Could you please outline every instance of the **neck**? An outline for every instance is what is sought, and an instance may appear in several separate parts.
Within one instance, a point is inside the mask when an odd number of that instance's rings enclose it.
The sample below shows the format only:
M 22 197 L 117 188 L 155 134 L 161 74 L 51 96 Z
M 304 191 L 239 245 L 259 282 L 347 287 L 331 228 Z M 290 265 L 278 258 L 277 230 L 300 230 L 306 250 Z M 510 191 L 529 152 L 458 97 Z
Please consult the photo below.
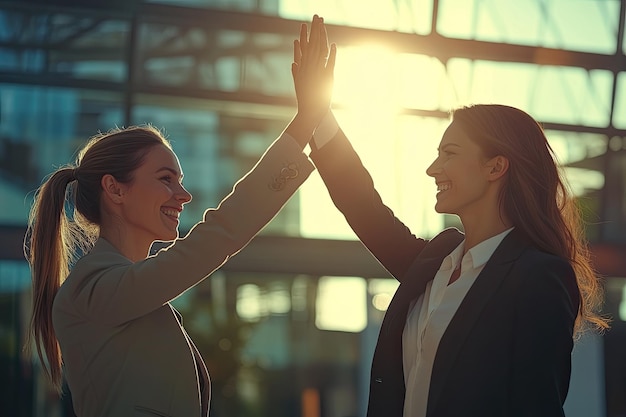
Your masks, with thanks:
M 465 238 L 464 253 L 478 244 L 511 228 L 513 225 L 507 215 L 502 211 L 499 199 L 500 184 L 497 182 L 491 184 L 484 197 L 472 204 L 465 207 L 458 214 L 463 225 L 465 233 Z
M 108 227 L 102 226 L 100 230 L 99 236 L 105 239 L 119 251 L 120 253 L 133 262 L 136 262 L 144 259 L 148 256 L 151 245 L 152 242 L 138 242 L 130 236 L 125 233 L 123 228 L 117 227 Z
M 465 252 L 482 242 L 507 230 L 514 226 L 512 224 L 503 214 L 498 213 L 493 215 L 483 215 L 475 217 L 461 217 L 461 221 L 463 225 L 465 233 Z

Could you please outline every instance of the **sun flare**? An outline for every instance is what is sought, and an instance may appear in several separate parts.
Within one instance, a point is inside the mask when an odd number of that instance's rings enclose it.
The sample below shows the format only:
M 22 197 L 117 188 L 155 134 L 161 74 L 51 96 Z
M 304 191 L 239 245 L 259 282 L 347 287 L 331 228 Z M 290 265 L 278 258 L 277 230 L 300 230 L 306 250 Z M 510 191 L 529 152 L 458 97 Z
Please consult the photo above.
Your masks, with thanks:
M 333 112 L 374 179 L 378 190 L 387 205 L 417 234 L 429 235 L 440 228 L 442 224 L 441 217 L 433 211 L 435 190 L 430 178 L 425 175 L 425 169 L 435 157 L 435 150 L 441 135 L 443 121 L 406 115 L 404 110 L 416 100 L 412 97 L 427 87 L 421 83 L 436 71 L 429 59 L 413 59 L 407 67 L 407 55 L 394 52 L 379 45 L 362 45 L 355 47 L 342 48 L 339 52 L 335 72 L 335 88 L 333 98 Z M 318 176 L 313 175 L 301 188 L 301 234 L 305 237 L 356 239 L 354 234 L 331 202 L 325 187 Z M 433 91 L 425 91 L 425 95 L 432 95 Z

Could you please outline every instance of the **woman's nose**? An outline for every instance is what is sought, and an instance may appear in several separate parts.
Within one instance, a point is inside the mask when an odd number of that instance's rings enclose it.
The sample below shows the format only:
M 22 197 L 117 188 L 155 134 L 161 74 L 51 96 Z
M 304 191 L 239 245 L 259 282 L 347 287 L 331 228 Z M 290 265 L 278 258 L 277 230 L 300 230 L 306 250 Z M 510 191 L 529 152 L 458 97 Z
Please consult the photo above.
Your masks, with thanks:
M 426 174 L 429 176 L 434 177 L 439 171 L 440 173 L 440 168 L 438 162 L 438 158 L 434 160 L 426 170 Z
M 179 192 L 177 194 L 177 200 L 181 201 L 183 203 L 181 204 L 186 204 L 192 200 L 192 196 L 181 184 Z

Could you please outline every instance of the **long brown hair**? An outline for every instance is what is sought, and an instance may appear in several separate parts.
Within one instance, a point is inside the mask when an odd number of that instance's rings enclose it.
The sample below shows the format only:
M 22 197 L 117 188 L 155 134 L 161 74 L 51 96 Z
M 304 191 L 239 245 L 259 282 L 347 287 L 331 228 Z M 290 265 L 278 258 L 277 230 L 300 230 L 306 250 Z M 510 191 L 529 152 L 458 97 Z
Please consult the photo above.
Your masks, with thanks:
M 508 174 L 500 191 L 500 203 L 503 210 L 515 227 L 540 249 L 568 260 L 574 269 L 581 298 L 575 329 L 577 335 L 588 326 L 601 330 L 608 328 L 608 320 L 598 314 L 603 298 L 603 289 L 599 278 L 592 267 L 580 212 L 557 164 L 555 155 L 547 140 L 542 127 L 528 114 L 514 107 L 492 104 L 481 104 L 459 108 L 452 112 L 453 120 L 462 124 L 471 138 L 479 145 L 487 157 L 502 155 L 509 159 L 510 163 Z
M 170 147 L 169 143 L 156 128 L 149 126 L 134 126 L 125 129 L 119 128 L 92 137 L 79 153 L 75 164 L 65 166 L 52 173 L 42 184 L 35 194 L 33 205 L 30 212 L 28 229 L 25 238 L 25 254 L 30 264 L 32 281 L 32 313 L 26 349 L 31 349 L 34 341 L 38 356 L 47 375 L 55 388 L 60 392 L 62 379 L 62 357 L 52 322 L 52 308 L 55 296 L 77 256 L 90 249 L 98 235 L 101 220 L 100 203 L 101 189 L 100 182 L 103 175 L 110 174 L 123 183 L 131 183 L 135 170 L 143 163 L 145 156 L 152 147 L 160 144 Z M 68 210 L 72 205 L 74 210 Z

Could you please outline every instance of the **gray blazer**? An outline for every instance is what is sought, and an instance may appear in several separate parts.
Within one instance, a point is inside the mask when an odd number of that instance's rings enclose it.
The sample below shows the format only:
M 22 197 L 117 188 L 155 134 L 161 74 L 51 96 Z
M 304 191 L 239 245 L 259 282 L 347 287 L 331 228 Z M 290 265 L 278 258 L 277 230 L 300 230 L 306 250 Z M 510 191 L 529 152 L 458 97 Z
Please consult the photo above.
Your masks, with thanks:
M 76 414 L 81 417 L 169 416 L 174 417 L 205 417 L 208 413 L 210 383 L 204 362 L 169 302 L 204 279 L 242 249 L 278 212 L 313 170 L 313 166 L 294 139 L 283 134 L 267 151 L 254 168 L 237 183 L 230 194 L 214 209 L 206 210 L 203 221 L 195 225 L 186 237 L 177 240 L 175 244 L 142 261 L 132 263 L 101 237 L 90 252 L 78 261 L 58 292 L 53 305 L 53 325 L 62 351 L 65 375 L 70 389 Z

